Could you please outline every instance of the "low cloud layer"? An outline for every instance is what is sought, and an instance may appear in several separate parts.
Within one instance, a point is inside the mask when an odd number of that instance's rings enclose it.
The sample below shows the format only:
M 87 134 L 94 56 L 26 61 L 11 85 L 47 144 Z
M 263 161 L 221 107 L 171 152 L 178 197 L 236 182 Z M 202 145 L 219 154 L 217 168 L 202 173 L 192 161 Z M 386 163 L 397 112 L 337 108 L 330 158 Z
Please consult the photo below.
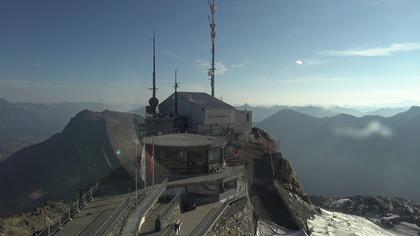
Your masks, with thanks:
M 385 47 L 368 48 L 360 49 L 338 50 L 334 50 L 324 51 L 320 52 L 321 55 L 330 56 L 346 56 L 369 57 L 390 56 L 392 55 L 399 52 L 411 51 L 420 50 L 420 43 L 395 43 Z
M 62 85 L 46 81 L 30 81 L 15 79 L 0 79 L 0 87 L 30 87 L 28 88 L 35 87 L 55 88 L 61 87 L 65 87 Z
M 361 139 L 368 138 L 374 136 L 379 136 L 383 138 L 391 138 L 394 134 L 393 130 L 391 129 L 387 126 L 378 121 L 372 121 L 364 127 L 362 128 L 342 127 L 338 127 L 334 130 L 337 135 L 344 136 L 357 139 Z

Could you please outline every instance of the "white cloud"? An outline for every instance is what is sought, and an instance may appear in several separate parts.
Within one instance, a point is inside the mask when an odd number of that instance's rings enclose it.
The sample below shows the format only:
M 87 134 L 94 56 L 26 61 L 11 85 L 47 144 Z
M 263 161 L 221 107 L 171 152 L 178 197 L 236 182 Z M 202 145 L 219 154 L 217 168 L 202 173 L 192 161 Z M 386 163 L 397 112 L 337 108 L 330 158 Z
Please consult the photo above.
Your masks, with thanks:
M 29 83 L 28 81 L 12 79 L 2 79 L 4 80 L 0 80 L 0 87 L 20 87 L 28 85 Z
M 243 63 L 238 63 L 240 64 L 233 64 L 229 66 L 232 68 L 241 68 L 245 66 L 247 64 Z
M 215 69 L 216 67 L 215 74 L 216 75 L 222 75 L 226 72 L 228 71 L 228 67 L 223 64 L 222 62 L 218 61 L 215 64 Z M 206 73 L 208 70 L 211 66 L 209 62 L 204 60 L 199 59 L 195 61 L 200 67 L 206 70 Z
M 323 59 L 317 58 L 301 58 L 303 59 L 299 59 L 294 62 L 298 65 L 303 65 L 307 67 L 312 66 L 316 66 L 324 64 L 328 62 L 328 61 Z
M 360 139 L 368 138 L 376 135 L 384 138 L 388 138 L 392 137 L 394 133 L 392 129 L 378 121 L 372 121 L 364 127 L 363 128 L 341 127 L 336 127 L 335 132 L 337 135 L 346 136 L 351 138 Z
M 228 72 L 228 68 L 225 65 L 220 62 L 216 62 L 215 65 L 216 69 L 215 74 L 218 75 L 223 75 L 227 70 Z
M 417 18 L 418 20 L 419 14 L 415 15 L 411 15 L 413 16 L 409 17 L 409 22 L 415 21 Z
M 305 65 L 308 66 L 315 66 L 324 64 L 328 62 L 329 61 L 317 58 L 310 58 L 306 59 L 303 59 Z
M 366 6 L 369 7 L 374 7 L 380 4 L 381 2 L 378 0 L 370 0 L 366 2 Z
M 328 83 L 341 82 L 345 79 L 344 78 L 338 77 L 333 77 L 326 75 L 315 75 L 311 76 L 307 76 L 292 78 L 284 79 L 269 77 L 256 77 L 255 80 L 261 82 L 275 84 L 296 84 L 301 85 L 305 84 L 324 83 Z
M 367 57 L 390 56 L 394 54 L 399 52 L 410 51 L 420 50 L 420 43 L 394 43 L 387 47 L 368 48 L 362 49 L 339 50 L 331 50 L 323 51 L 319 52 L 319 54 L 327 56 L 352 56 Z
M 52 88 L 63 87 L 65 86 L 61 85 L 45 81 L 30 81 L 14 79 L 0 79 L 0 87 L 43 87 Z

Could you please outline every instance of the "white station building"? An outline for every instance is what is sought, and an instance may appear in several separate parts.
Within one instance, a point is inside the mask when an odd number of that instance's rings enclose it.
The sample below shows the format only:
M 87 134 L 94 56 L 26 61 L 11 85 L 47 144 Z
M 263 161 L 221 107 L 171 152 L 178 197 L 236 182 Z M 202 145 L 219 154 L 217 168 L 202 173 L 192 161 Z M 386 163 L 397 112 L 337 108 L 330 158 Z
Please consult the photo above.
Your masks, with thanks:
M 174 93 L 158 105 L 159 113 L 166 116 L 173 117 L 177 114 L 177 116 L 186 117 L 188 126 L 192 131 L 203 134 L 222 134 L 233 130 L 237 134 L 240 139 L 247 138 L 252 128 L 252 112 L 238 110 L 234 107 L 204 92 L 177 92 L 177 99 Z

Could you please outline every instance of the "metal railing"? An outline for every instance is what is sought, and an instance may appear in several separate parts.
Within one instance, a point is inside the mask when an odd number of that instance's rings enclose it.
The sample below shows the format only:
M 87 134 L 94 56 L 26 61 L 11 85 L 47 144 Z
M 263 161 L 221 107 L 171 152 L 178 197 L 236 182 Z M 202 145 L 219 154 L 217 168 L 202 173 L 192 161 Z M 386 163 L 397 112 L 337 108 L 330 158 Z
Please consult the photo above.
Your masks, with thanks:
M 161 234 L 161 236 L 172 236 L 176 235 L 175 229 L 174 228 L 174 224 L 170 224 Z
M 141 225 L 141 221 L 163 193 L 166 189 L 168 179 L 165 179 L 162 183 L 154 186 L 150 186 L 145 189 L 139 190 L 144 192 L 144 196 L 141 202 L 137 206 L 135 210 L 129 215 L 127 220 L 123 229 L 122 235 L 128 235 L 133 236 L 138 234 Z
M 213 208 L 207 215 L 191 233 L 190 235 L 193 236 L 203 236 L 208 234 L 208 233 L 216 223 L 225 211 L 230 204 L 241 199 L 242 198 L 246 196 L 246 194 L 243 194 L 230 200 L 225 202 L 218 208 Z
M 122 215 L 129 205 L 129 199 L 127 196 L 127 199 L 122 203 L 118 206 L 118 208 L 113 211 L 113 212 L 101 226 L 96 232 L 94 235 L 96 236 L 97 235 L 99 236 L 106 235 L 108 232 L 117 221 Z
M 141 131 L 142 137 L 160 136 L 163 135 L 181 133 L 186 133 L 203 135 L 210 136 L 216 136 L 223 137 L 234 136 L 235 132 L 236 131 L 232 128 L 228 129 L 229 128 L 214 128 L 211 130 L 192 128 L 183 129 L 179 128 L 171 128 L 167 129 L 159 129 L 159 131 L 147 131 L 145 130 Z
M 152 192 L 155 188 L 158 189 L 160 188 L 160 190 L 155 192 L 153 195 L 149 196 L 149 197 L 145 203 L 145 206 L 150 207 L 156 202 L 166 189 L 167 185 L 167 179 L 164 179 L 166 180 L 159 185 L 155 187 L 150 187 L 146 188 L 146 192 L 152 190 Z M 140 225 L 141 218 L 138 219 L 138 224 L 136 225 Z M 146 210 L 145 212 L 146 214 L 148 210 Z M 146 199 L 146 196 L 145 197 Z
M 68 210 L 57 217 L 57 219 L 52 223 L 48 225 L 44 228 L 38 232 L 33 233 L 33 235 L 38 236 L 49 236 L 53 235 L 63 228 L 63 225 L 72 220 L 72 217 L 77 214 L 80 210 L 82 208 L 87 205 L 87 203 L 93 199 L 94 194 L 97 190 L 99 186 L 99 182 L 93 186 L 86 192 L 77 200 L 74 202 L 70 203 L 70 206 Z
M 160 211 L 158 217 L 159 215 L 160 223 L 161 223 L 166 221 L 169 216 L 169 213 L 173 210 L 176 205 L 180 203 L 181 197 L 181 191 L 178 191 L 176 194 L 168 204 L 165 208 Z M 161 226 L 163 225 L 159 225 Z M 160 228 L 162 227 L 158 227 Z
M 226 201 L 224 204 L 217 208 L 213 208 L 207 215 L 191 233 L 190 235 L 195 236 L 200 236 L 207 235 L 207 234 L 216 223 L 221 216 L 229 205 L 229 201 Z

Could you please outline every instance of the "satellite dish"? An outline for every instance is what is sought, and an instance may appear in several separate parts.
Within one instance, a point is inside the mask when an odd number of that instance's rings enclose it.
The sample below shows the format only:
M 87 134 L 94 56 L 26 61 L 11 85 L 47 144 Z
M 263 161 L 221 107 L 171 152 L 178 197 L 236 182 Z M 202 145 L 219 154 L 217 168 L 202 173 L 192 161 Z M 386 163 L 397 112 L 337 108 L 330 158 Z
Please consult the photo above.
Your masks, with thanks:
M 158 99 L 155 97 L 153 97 L 149 99 L 149 105 L 153 107 L 156 107 L 159 103 Z

